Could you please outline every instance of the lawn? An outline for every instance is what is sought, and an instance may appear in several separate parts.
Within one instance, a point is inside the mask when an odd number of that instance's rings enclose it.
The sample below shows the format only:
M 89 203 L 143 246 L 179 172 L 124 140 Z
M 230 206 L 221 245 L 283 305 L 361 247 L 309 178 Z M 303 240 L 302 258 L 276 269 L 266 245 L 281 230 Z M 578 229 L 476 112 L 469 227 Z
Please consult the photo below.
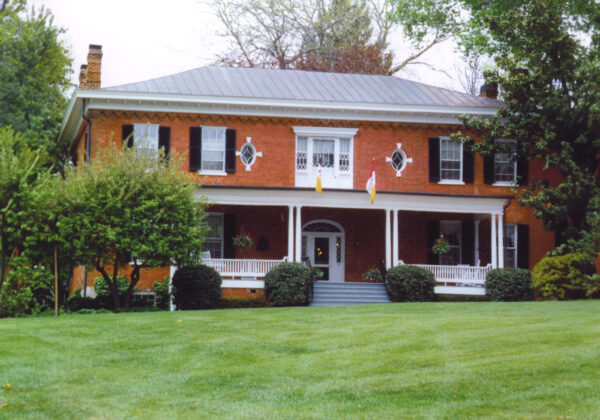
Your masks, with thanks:
M 509 303 L 423 303 L 314 308 L 250 309 L 156 313 L 107 314 L 0 320 L 0 407 L 0 418 L 333 418 L 600 418 L 600 301 Z

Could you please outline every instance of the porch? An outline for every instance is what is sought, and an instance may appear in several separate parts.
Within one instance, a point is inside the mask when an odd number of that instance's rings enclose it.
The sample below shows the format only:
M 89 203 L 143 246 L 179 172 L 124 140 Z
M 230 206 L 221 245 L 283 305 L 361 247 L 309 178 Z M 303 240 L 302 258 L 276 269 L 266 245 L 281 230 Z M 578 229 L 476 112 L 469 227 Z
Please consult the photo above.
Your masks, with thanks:
M 502 224 L 501 214 L 508 197 L 433 195 L 429 194 L 378 192 L 377 200 L 371 205 L 364 190 L 324 191 L 321 195 L 311 189 L 295 188 L 262 189 L 211 186 L 203 189 L 212 204 L 209 211 L 216 221 L 212 229 L 216 232 L 211 254 L 204 262 L 221 273 L 224 289 L 264 289 L 264 275 L 276 265 L 286 261 L 302 262 L 307 258 L 324 273 L 321 279 L 331 283 L 355 283 L 364 281 L 361 275 L 371 267 L 377 267 L 382 271 L 401 264 L 421 266 L 434 274 L 437 284 L 435 292 L 441 294 L 485 295 L 485 276 L 493 267 L 502 267 L 504 263 Z M 456 238 L 450 257 L 431 256 L 431 241 L 451 231 Z M 255 245 L 247 248 L 238 248 L 226 243 L 227 238 L 251 233 Z
M 430 265 L 414 264 L 433 272 L 436 282 L 435 293 L 440 294 L 469 295 L 485 295 L 485 277 L 492 268 L 491 263 L 484 267 Z M 280 260 L 227 259 L 220 259 L 208 258 L 203 260 L 203 263 L 213 268 L 220 273 L 223 278 L 222 288 L 264 288 L 264 275 L 274 267 L 283 262 L 287 261 L 287 257 Z

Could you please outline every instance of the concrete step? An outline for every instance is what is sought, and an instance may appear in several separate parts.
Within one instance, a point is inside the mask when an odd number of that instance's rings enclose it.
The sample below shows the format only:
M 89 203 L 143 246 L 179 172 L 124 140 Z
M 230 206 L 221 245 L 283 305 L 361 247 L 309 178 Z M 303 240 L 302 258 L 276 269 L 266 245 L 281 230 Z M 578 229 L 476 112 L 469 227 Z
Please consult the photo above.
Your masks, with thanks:
M 327 306 L 351 304 L 365 304 L 386 303 L 390 303 L 385 287 L 382 283 L 362 283 L 346 282 L 340 283 L 319 281 L 315 283 L 312 306 Z

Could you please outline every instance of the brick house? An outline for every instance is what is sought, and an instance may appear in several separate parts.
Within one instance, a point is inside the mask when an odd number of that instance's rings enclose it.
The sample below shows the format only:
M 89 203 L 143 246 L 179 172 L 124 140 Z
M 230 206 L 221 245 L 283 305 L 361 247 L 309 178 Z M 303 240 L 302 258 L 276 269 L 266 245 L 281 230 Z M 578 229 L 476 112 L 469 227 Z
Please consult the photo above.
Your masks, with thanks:
M 554 244 L 554 235 L 515 201 L 514 188 L 542 175 L 542 163 L 513 162 L 506 153 L 483 159 L 450 140 L 448 135 L 462 129 L 456 116 L 463 114 L 484 117 L 493 115 L 501 104 L 493 87 L 483 87 L 481 96 L 468 95 L 394 77 L 262 69 L 205 67 L 147 81 L 108 88 L 100 87 L 101 46 L 90 45 L 87 66 L 81 66 L 80 87 L 73 94 L 60 135 L 71 144 L 72 160 L 93 159 L 95 153 L 111 140 L 128 147 L 158 149 L 186 154 L 185 169 L 197 175 L 199 195 L 205 195 L 210 203 L 208 221 L 211 229 L 206 242 L 206 262 L 223 274 L 225 296 L 261 296 L 265 271 L 283 260 L 300 261 L 307 257 L 329 282 L 362 282 L 362 273 L 372 267 L 418 264 L 435 272 L 439 292 L 483 294 L 481 285 L 487 271 L 494 267 L 533 267 Z M 156 279 L 169 275 L 169 268 L 143 271 L 140 287 L 147 287 Z M 431 253 L 432 243 L 443 234 L 452 247 L 444 256 Z M 250 235 L 254 243 L 250 249 L 236 249 L 232 240 L 237 235 Z M 375 165 L 377 196 L 372 204 L 365 186 Z M 83 270 L 76 269 L 73 288 L 85 286 Z M 320 173 L 323 193 L 315 191 L 316 179 Z

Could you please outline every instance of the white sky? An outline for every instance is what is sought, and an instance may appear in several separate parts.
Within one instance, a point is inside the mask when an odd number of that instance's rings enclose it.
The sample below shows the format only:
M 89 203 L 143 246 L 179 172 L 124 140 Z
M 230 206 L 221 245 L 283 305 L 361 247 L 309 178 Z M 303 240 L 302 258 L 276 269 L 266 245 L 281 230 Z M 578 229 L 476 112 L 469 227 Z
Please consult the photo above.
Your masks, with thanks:
M 213 63 L 218 53 L 227 50 L 227 41 L 220 36 L 222 28 L 210 8 L 201 0 L 30 0 L 29 5 L 44 6 L 52 11 L 56 25 L 66 30 L 63 38 L 70 47 L 74 58 L 72 80 L 78 84 L 79 67 L 86 62 L 88 44 L 101 44 L 103 49 L 102 72 L 102 86 L 106 87 L 135 82 L 172 74 Z M 398 74 L 398 76 L 438 86 L 461 90 L 459 83 L 440 72 L 433 71 L 424 66 L 410 66 L 409 70 Z M 445 71 L 455 78 L 455 58 L 451 44 L 446 43 L 427 53 L 422 59 Z M 399 36 L 392 36 L 391 45 L 397 56 L 402 57 L 406 47 Z

